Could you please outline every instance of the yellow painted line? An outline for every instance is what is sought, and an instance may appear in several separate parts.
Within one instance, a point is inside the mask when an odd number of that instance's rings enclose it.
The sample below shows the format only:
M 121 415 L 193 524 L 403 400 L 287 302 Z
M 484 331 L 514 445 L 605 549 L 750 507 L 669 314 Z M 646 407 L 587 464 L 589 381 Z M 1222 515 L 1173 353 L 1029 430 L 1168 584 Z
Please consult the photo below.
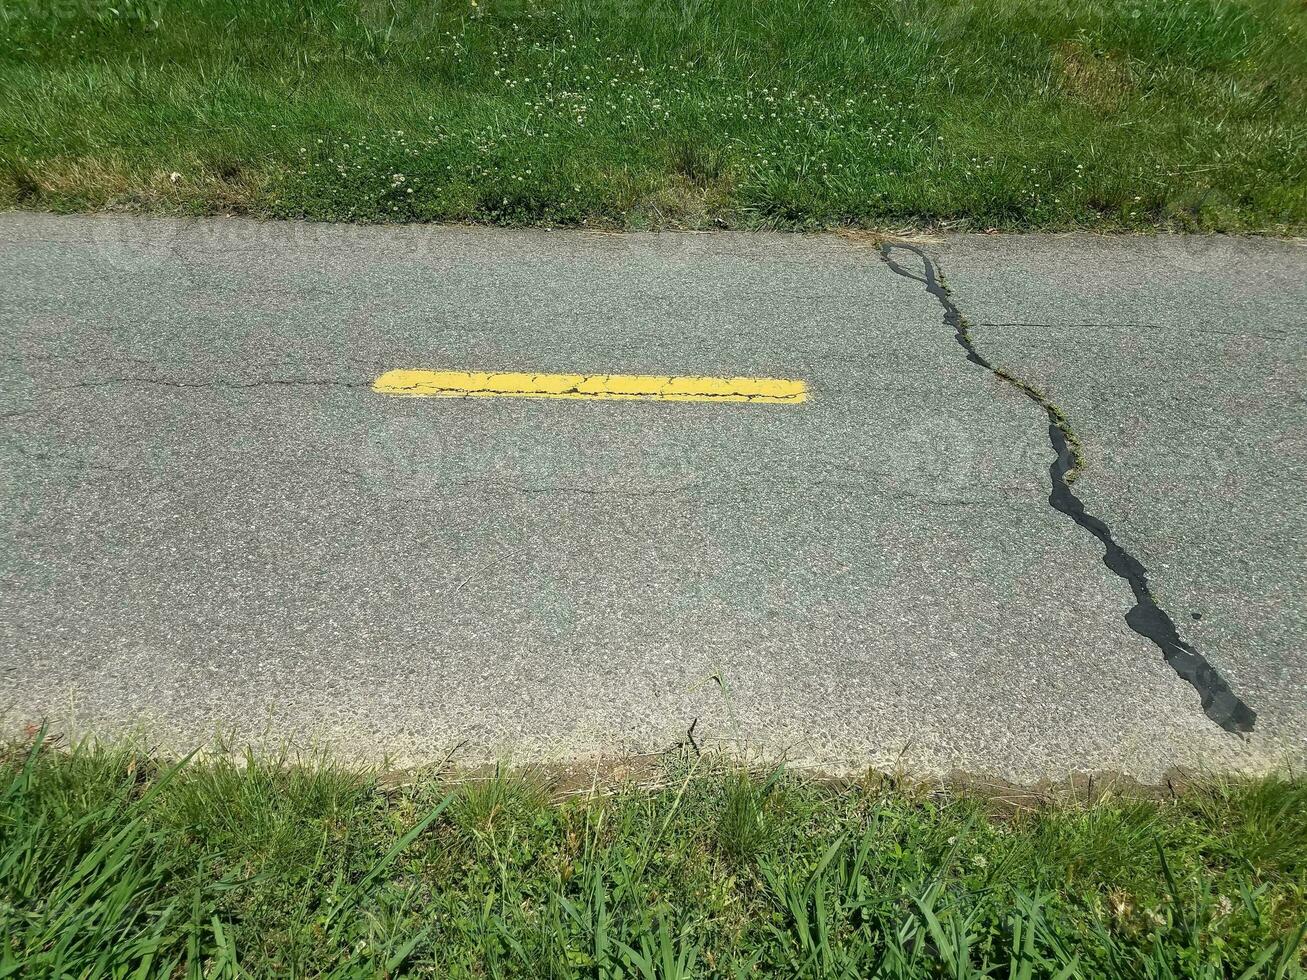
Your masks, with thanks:
M 406 397 L 511 397 L 565 399 L 801 403 L 807 399 L 807 387 L 803 381 L 773 378 L 673 376 L 550 374 L 407 370 L 392 370 L 377 378 L 371 387 L 378 393 Z

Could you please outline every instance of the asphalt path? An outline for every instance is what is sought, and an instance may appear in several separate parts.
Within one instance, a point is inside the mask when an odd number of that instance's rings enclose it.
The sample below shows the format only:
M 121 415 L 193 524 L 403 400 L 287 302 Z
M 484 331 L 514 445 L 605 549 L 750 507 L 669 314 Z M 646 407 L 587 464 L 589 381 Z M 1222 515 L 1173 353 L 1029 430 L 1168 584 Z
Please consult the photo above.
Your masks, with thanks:
M 1297 243 L 1248 239 L 961 236 L 903 246 L 833 236 L 648 234 L 426 227 L 370 227 L 0 214 L 0 328 L 5 332 L 0 708 L 10 729 L 44 718 L 70 735 L 135 733 L 177 749 L 211 738 L 317 746 L 368 759 L 557 761 L 694 742 L 832 769 L 962 770 L 1023 781 L 1115 769 L 1153 780 L 1172 767 L 1262 768 L 1307 755 L 1307 510 L 1301 497 L 1307 471 L 1307 251 Z M 372 383 L 392 371 L 794 379 L 807 387 L 802 402 L 391 397 Z

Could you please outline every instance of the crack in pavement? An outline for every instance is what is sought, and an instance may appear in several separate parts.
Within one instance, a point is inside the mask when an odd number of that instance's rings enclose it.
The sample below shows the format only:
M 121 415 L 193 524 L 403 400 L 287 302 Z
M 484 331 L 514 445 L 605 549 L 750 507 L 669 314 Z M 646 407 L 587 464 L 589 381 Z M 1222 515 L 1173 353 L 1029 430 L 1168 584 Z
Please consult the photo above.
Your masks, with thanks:
M 49 391 L 64 391 L 134 384 L 162 386 L 183 389 L 211 389 L 215 388 L 238 389 L 249 389 L 263 387 L 290 387 L 303 386 L 360 388 L 369 386 L 371 382 L 334 379 L 266 379 L 243 382 L 215 380 L 190 382 L 148 377 L 122 377 L 93 381 L 86 381 L 45 389 Z
M 1016 388 L 1046 412 L 1049 420 L 1049 440 L 1056 456 L 1049 469 L 1052 486 L 1048 505 L 1090 533 L 1104 547 L 1103 564 L 1130 587 L 1136 604 L 1123 617 L 1130 629 L 1159 648 L 1167 665 L 1198 692 L 1205 715 L 1231 734 L 1253 732 L 1257 713 L 1235 694 L 1220 673 L 1195 648 L 1182 639 L 1175 624 L 1151 591 L 1146 567 L 1117 541 L 1107 523 L 1089 513 L 1071 487 L 1083 463 L 1082 449 L 1064 414 L 1041 390 L 988 361 L 975 347 L 966 321 L 935 266 L 922 249 L 909 244 L 883 242 L 879 250 L 881 258 L 894 274 L 922 284 L 944 309 L 943 322 L 952 329 L 968 360 Z M 923 273 L 919 276 L 896 261 L 893 254 L 897 250 L 909 252 L 922 261 Z
M 673 487 L 581 487 L 573 485 L 524 485 L 498 481 L 454 480 L 430 485 L 432 491 L 459 491 L 474 489 L 505 494 L 536 495 L 623 497 L 643 498 L 673 496 L 692 492 L 702 499 L 708 501 L 739 499 L 755 494 L 773 493 L 780 487 L 799 490 L 840 491 L 861 497 L 869 494 L 894 502 L 911 502 L 914 506 L 955 507 L 997 507 L 1016 510 L 1008 501 L 964 498 L 941 498 L 901 491 L 889 491 L 870 487 L 864 484 L 814 480 L 791 484 L 761 482 L 752 483 L 706 480 L 699 480 Z M 423 494 L 415 495 L 377 494 L 378 499 L 412 502 L 434 502 L 444 499 L 443 495 Z M 697 493 L 705 488 L 727 492 L 717 493 Z
M 447 499 L 448 493 L 475 490 L 501 494 L 648 498 L 674 496 L 690 493 L 709 501 L 740 499 L 751 495 L 773 493 L 781 489 L 804 491 L 839 491 L 860 497 L 871 495 L 892 502 L 910 502 L 914 505 L 944 508 L 984 507 L 1022 510 L 1027 504 L 1002 497 L 993 499 L 944 497 L 874 486 L 867 482 L 816 479 L 785 483 L 765 480 L 741 481 L 701 479 L 670 486 L 581 486 L 569 484 L 523 484 L 500 480 L 472 479 L 454 479 L 432 482 L 424 486 L 432 493 L 412 494 L 369 493 L 373 499 L 404 502 L 436 502 Z M 79 458 L 66 452 L 40 452 L 15 444 L 9 448 L 26 459 L 57 468 L 64 473 L 94 472 L 157 478 L 173 477 L 181 466 L 153 467 L 138 465 L 109 465 Z M 370 475 L 361 471 L 329 465 L 325 468 L 366 482 Z M 281 478 L 292 472 L 307 478 L 318 472 L 312 468 L 290 469 L 279 463 L 277 472 Z M 704 489 L 723 492 L 705 494 Z
M 1075 323 L 1058 323 L 1015 321 L 980 321 L 975 325 L 984 327 L 1007 328 L 1087 329 L 1110 329 L 1119 330 L 1136 328 L 1176 332 L 1178 327 L 1144 322 L 1120 321 L 1099 321 Z M 1290 331 L 1270 329 L 1264 332 L 1237 330 L 1224 330 L 1216 328 L 1197 326 L 1185 323 L 1182 328 L 1185 334 L 1206 334 L 1218 336 L 1241 337 L 1254 337 L 1262 339 L 1272 339 L 1289 338 L 1295 336 Z

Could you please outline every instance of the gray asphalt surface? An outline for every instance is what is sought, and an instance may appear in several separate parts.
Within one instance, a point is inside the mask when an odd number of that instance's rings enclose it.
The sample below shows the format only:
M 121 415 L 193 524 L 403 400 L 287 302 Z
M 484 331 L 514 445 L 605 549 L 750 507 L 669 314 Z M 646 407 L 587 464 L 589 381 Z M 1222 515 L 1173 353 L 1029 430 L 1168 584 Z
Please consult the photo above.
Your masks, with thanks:
M 1085 444 L 1088 463 L 1074 490 L 1147 569 L 1153 593 L 1181 632 L 1258 717 L 1250 735 L 1230 734 L 1204 713 L 1199 695 L 1124 618 L 1134 600 L 1092 536 L 1049 505 L 1050 436 L 1039 406 L 966 358 L 922 284 L 894 275 L 871 245 L 827 236 L 634 234 L 446 228 L 372 228 L 0 214 L 0 321 L 10 350 L 3 378 L 4 548 L 0 706 L 11 729 L 42 716 L 73 732 L 139 732 L 178 748 L 221 732 L 239 741 L 289 738 L 365 758 L 554 761 L 601 752 L 656 750 L 693 737 L 828 768 L 960 769 L 1023 781 L 1107 768 L 1153 780 L 1171 766 L 1263 767 L 1303 753 L 1307 728 L 1304 509 L 1307 250 L 1285 242 L 1071 237 L 964 237 L 929 243 L 982 352 L 1049 391 Z M 392 368 L 775 376 L 806 379 L 813 396 L 801 405 L 385 398 L 369 383 Z

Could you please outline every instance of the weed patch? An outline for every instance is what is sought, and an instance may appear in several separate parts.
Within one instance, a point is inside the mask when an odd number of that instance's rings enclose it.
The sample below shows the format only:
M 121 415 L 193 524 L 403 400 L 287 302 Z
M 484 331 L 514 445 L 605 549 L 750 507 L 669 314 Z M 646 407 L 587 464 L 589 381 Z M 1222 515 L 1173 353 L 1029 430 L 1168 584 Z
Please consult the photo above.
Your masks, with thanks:
M 5 749 L 0 766 L 0 975 L 592 977 L 1301 977 L 1307 902 L 1307 785 L 1298 779 L 1209 782 L 1163 801 L 1102 795 L 1092 804 L 1060 798 L 1012 808 L 975 794 L 905 786 L 877 777 L 835 785 L 776 771 L 752 774 L 709 759 L 672 757 L 643 786 L 616 784 L 559 799 L 547 777 L 499 772 L 473 779 L 417 778 L 394 787 L 371 773 L 282 757 L 165 762 L 122 748 L 55 749 L 38 740 Z
M 61 210 L 120 208 L 171 213 L 244 212 L 270 217 L 380 221 L 460 221 L 653 227 L 791 227 L 1110 228 L 1293 231 L 1307 219 L 1307 12 L 1297 0 L 982 0 L 929 4 L 898 0 L 713 0 L 709 2 L 601 0 L 124 0 L 120 3 L 3 0 L 0 17 L 0 205 Z

